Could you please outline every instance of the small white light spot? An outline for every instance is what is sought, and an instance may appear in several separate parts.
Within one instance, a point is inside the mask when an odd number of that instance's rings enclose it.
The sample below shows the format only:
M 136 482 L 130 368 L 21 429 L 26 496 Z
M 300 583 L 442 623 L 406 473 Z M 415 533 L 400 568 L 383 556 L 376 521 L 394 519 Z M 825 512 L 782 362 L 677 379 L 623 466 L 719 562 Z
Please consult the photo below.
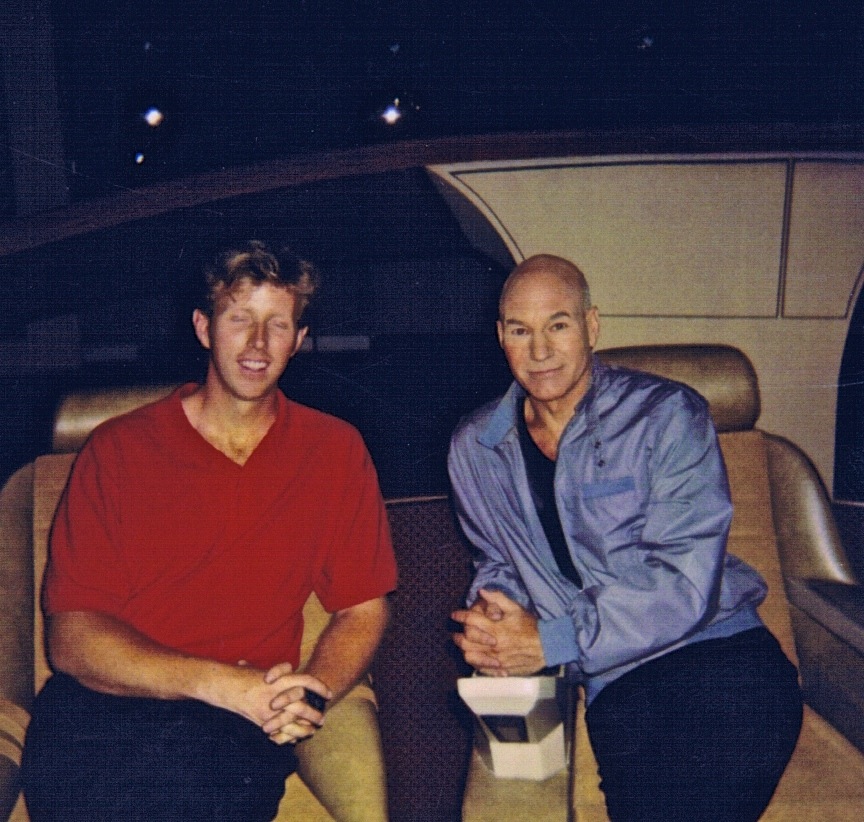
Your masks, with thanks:
M 135 156 L 135 162 L 138 166 L 143 164 L 145 159 L 145 155 L 141 152 L 137 152 Z
M 159 127 L 164 121 L 164 114 L 158 107 L 149 107 L 142 115 L 143 118 L 148 125 L 154 128 Z
M 400 121 L 403 115 L 400 105 L 399 98 L 395 98 L 393 103 L 386 107 L 380 115 L 382 120 L 389 125 L 394 125 Z

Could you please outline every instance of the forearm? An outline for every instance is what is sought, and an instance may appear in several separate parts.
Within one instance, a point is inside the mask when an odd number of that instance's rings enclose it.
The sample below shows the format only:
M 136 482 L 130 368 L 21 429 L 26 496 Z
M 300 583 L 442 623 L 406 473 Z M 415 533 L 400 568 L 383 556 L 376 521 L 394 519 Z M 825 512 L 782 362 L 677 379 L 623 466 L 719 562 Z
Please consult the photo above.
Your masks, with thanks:
M 324 682 L 334 693 L 334 701 L 344 695 L 368 669 L 388 622 L 389 608 L 386 598 L 381 597 L 335 613 L 320 637 L 305 671 Z
M 49 652 L 54 669 L 69 674 L 85 686 L 100 692 L 120 696 L 162 699 L 195 699 L 239 715 L 262 728 L 269 734 L 286 725 L 292 730 L 275 741 L 292 741 L 313 734 L 321 715 L 303 701 L 304 692 L 311 689 L 328 698 L 332 695 L 321 681 L 309 675 L 294 673 L 289 662 L 279 663 L 266 672 L 249 666 L 225 664 L 184 654 L 156 643 L 121 621 L 99 613 L 82 611 L 57 614 L 49 620 Z
M 120 620 L 104 614 L 86 611 L 58 613 L 49 619 L 48 645 L 51 662 L 55 670 L 69 674 L 87 687 L 103 693 L 120 696 L 168 699 L 192 698 L 212 702 L 217 698 L 214 685 L 230 666 L 184 654 L 155 642 Z

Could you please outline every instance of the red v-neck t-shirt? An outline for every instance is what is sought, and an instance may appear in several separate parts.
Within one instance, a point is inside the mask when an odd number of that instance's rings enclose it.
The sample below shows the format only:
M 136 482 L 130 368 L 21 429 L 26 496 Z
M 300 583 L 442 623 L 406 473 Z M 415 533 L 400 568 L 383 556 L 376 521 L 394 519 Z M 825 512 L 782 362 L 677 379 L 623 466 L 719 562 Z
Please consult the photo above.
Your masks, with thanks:
M 313 590 L 331 613 L 381 596 L 396 587 L 396 569 L 386 515 L 373 463 L 358 432 L 348 423 L 288 400 L 280 392 L 277 419 L 243 467 L 206 442 L 187 420 L 180 401 L 196 388 L 190 383 L 163 400 L 106 422 L 94 432 L 77 458 L 54 521 L 43 598 L 46 614 L 76 610 L 101 612 L 120 619 L 161 644 L 194 655 L 233 664 L 241 660 L 264 669 L 284 660 L 298 665 L 304 603 Z

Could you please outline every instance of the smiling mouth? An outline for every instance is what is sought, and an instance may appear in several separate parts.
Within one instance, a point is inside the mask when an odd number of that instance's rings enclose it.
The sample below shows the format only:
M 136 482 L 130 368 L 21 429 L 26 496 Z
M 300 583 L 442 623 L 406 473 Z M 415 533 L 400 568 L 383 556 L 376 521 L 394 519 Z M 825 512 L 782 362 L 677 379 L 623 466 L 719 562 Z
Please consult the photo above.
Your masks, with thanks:
M 529 372 L 529 377 L 533 379 L 542 379 L 546 378 L 551 377 L 557 374 L 560 369 L 556 367 L 556 368 L 539 371 Z
M 269 365 L 269 361 L 260 360 L 243 359 L 238 362 L 244 370 L 251 371 L 258 373 L 265 371 Z

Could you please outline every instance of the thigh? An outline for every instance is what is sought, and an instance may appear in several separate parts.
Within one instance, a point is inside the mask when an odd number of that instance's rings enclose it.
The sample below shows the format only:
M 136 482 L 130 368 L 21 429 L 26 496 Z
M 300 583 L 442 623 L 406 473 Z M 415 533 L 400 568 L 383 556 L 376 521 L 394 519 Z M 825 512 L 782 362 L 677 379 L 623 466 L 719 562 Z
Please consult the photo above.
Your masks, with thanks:
M 587 722 L 612 820 L 685 820 L 693 822 L 757 820 L 767 804 L 794 748 L 801 725 L 802 701 L 796 673 L 771 635 L 761 628 L 724 639 L 697 643 L 641 666 L 605 688 L 588 709 Z
M 22 767 L 24 791 L 32 821 L 79 820 L 89 822 L 166 819 L 249 822 L 274 818 L 286 777 L 297 766 L 292 747 L 271 744 L 257 727 L 237 716 L 197 702 L 130 699 L 103 695 L 82 687 L 68 677 L 54 676 L 37 698 L 26 742 Z
M 278 746 L 271 742 L 258 727 L 243 718 L 196 701 L 171 702 L 148 700 L 148 725 L 152 730 L 144 763 L 150 772 L 139 792 L 146 812 L 141 815 L 142 820 L 167 819 L 200 820 L 206 822 L 270 822 L 276 815 L 288 775 L 296 769 L 297 762 L 292 745 Z
M 134 819 L 135 799 L 130 788 L 134 773 L 140 772 L 140 765 L 130 753 L 133 746 L 126 729 L 132 722 L 123 722 L 111 708 L 113 702 L 81 687 L 61 674 L 50 678 L 34 702 L 22 759 L 22 782 L 30 817 L 34 822 L 60 820 L 82 820 Z

